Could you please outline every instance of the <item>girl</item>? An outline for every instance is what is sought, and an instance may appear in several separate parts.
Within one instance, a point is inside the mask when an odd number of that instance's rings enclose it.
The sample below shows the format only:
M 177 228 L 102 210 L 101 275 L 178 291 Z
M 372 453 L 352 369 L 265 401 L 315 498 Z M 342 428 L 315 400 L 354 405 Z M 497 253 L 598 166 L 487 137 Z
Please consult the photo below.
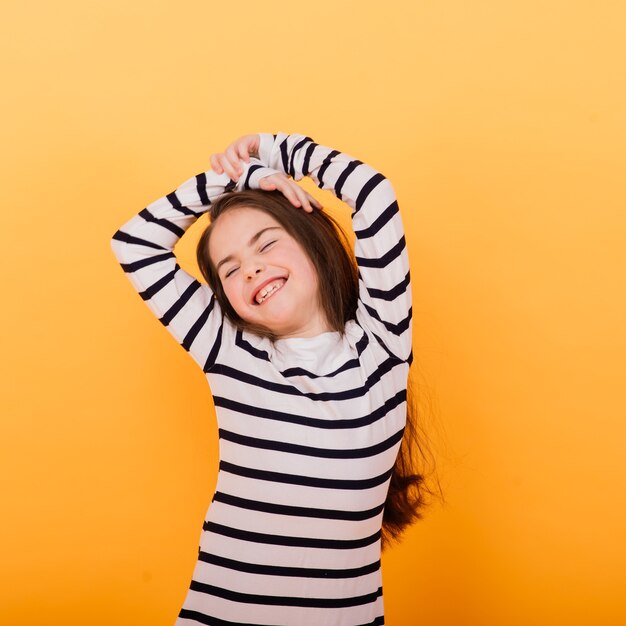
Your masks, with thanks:
M 401 219 L 392 186 L 383 175 L 350 156 L 317 144 L 307 136 L 280 134 L 247 135 L 210 159 L 213 169 L 188 180 L 170 194 L 149 205 L 116 232 L 111 245 L 125 272 L 148 306 L 205 372 L 214 398 L 219 428 L 220 462 L 216 490 L 202 528 L 198 560 L 176 625 L 376 625 L 384 623 L 380 560 L 381 542 L 397 536 L 405 526 L 421 516 L 421 476 L 412 471 L 408 446 L 411 422 L 407 420 L 407 378 L 412 356 L 409 267 Z M 322 189 L 329 189 L 350 206 L 356 239 L 354 259 L 337 225 L 295 181 L 309 175 Z M 212 220 L 198 242 L 197 257 L 207 287 L 179 268 L 172 248 L 188 227 L 207 210 Z

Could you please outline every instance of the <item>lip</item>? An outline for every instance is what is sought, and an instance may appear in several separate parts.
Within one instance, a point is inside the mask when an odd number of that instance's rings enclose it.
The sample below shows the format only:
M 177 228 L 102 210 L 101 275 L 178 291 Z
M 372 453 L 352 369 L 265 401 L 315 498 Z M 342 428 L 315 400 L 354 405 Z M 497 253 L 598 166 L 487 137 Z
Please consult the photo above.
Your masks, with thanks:
M 251 304 L 255 306 L 259 306 L 259 303 L 256 302 L 256 296 L 264 287 L 273 282 L 280 279 L 285 280 L 286 283 L 289 277 L 284 275 L 279 275 L 272 277 L 263 282 L 255 288 L 251 296 Z

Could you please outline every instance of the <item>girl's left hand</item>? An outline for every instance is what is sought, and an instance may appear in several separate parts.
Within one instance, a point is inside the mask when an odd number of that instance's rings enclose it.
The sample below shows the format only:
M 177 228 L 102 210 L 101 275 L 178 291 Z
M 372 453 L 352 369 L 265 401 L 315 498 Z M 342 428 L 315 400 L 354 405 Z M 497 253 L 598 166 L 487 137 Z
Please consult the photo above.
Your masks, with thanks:
M 248 163 L 251 155 L 257 155 L 261 136 L 257 134 L 243 136 L 230 144 L 223 153 L 218 153 L 211 155 L 210 160 L 213 170 L 219 174 L 226 173 L 232 181 L 238 181 L 243 171 L 241 161 Z M 295 207 L 302 208 L 309 213 L 315 208 L 321 209 L 321 205 L 316 199 L 301 188 L 298 184 L 283 173 L 275 173 L 264 177 L 259 180 L 259 187 L 266 191 L 279 190 Z
M 312 196 L 303 189 L 294 181 L 281 172 L 279 172 L 262 177 L 259 181 L 259 187 L 266 191 L 279 190 L 295 207 L 302 208 L 307 212 L 312 212 L 314 208 L 322 209 L 321 204 Z

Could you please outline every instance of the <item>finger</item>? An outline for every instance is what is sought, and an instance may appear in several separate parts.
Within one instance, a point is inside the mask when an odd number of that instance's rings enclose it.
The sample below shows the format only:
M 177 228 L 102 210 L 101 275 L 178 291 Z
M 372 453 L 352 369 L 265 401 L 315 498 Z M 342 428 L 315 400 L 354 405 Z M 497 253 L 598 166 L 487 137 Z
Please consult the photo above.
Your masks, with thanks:
M 323 207 L 322 203 L 315 198 L 314 196 L 310 195 L 309 196 L 309 197 L 314 207 L 321 210 Z
M 298 197 L 295 190 L 292 186 L 291 181 L 285 180 L 277 184 L 278 188 L 285 197 L 290 201 L 292 205 L 299 208 L 301 206 L 301 202 Z
M 231 180 L 236 181 L 238 180 L 239 176 L 235 169 L 232 166 L 230 162 L 224 157 L 220 160 L 225 173 L 228 175 Z
M 315 208 L 320 209 L 322 208 L 320 203 L 318 202 L 316 198 L 311 195 L 307 192 L 304 192 L 308 203 L 308 205 L 311 209 L 311 211 Z
M 268 191 L 276 190 L 276 184 L 274 183 L 266 177 L 265 177 L 261 179 L 260 178 L 259 185 L 263 190 Z
M 236 143 L 242 147 L 243 152 L 242 156 L 248 163 L 250 155 L 258 155 L 259 144 L 260 138 L 258 134 L 249 134 L 241 137 Z
M 231 160 L 225 153 L 221 153 L 218 157 L 220 165 L 225 173 L 233 180 L 237 180 L 239 176 L 236 169 L 232 164 Z
M 219 162 L 223 170 L 232 180 L 233 174 L 233 170 L 231 165 L 229 161 L 223 153 L 218 156 Z
M 250 161 L 250 146 L 247 142 L 242 142 L 237 146 L 237 150 L 239 157 L 247 163 Z
M 222 174 L 224 171 L 218 159 L 218 155 L 214 154 L 210 156 L 210 161 L 212 169 L 218 174 Z
M 308 212 L 313 212 L 313 207 L 310 200 L 312 197 L 301 187 L 291 180 L 289 180 L 290 185 L 298 199 L 302 208 Z
M 302 205 L 303 209 L 307 212 L 312 213 L 313 209 L 309 199 L 310 197 L 302 188 L 298 187 L 297 193 Z
M 288 177 L 283 173 L 279 172 L 275 172 L 264 176 L 259 180 L 259 184 L 272 185 L 273 188 L 276 189 L 278 184 L 285 184 L 289 182 Z
M 227 173 L 230 170 L 235 174 L 236 178 L 230 177 L 236 181 L 243 171 L 240 163 L 240 159 L 235 147 L 232 143 L 226 150 L 225 155 L 228 162 L 228 166 Z

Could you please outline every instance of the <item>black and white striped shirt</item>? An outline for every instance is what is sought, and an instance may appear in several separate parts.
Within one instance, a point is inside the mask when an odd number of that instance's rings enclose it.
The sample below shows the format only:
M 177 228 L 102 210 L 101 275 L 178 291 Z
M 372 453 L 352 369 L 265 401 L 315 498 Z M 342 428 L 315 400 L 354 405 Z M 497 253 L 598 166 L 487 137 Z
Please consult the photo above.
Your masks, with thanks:
M 252 159 L 235 189 L 258 188 L 258 179 L 277 169 L 298 180 L 309 175 L 321 188 L 331 190 L 352 208 L 352 223 L 356 235 L 355 252 L 359 269 L 359 300 L 356 319 L 347 323 L 345 333 L 327 332 L 314 337 L 280 339 L 275 342 L 235 328 L 222 313 L 210 289 L 180 268 L 172 249 L 188 227 L 209 208 L 212 201 L 234 186 L 227 176 L 208 171 L 191 178 L 173 192 L 147 206 L 114 234 L 111 247 L 125 272 L 151 310 L 205 372 L 215 401 L 220 439 L 220 462 L 216 490 L 202 528 L 197 565 L 176 626 L 196 624 L 225 625 L 355 626 L 384 623 L 380 563 L 380 535 L 383 506 L 406 419 L 406 387 L 411 355 L 411 298 L 408 260 L 402 224 L 393 187 L 383 175 L 348 155 L 317 144 L 306 136 L 261 134 L 259 159 Z

